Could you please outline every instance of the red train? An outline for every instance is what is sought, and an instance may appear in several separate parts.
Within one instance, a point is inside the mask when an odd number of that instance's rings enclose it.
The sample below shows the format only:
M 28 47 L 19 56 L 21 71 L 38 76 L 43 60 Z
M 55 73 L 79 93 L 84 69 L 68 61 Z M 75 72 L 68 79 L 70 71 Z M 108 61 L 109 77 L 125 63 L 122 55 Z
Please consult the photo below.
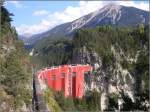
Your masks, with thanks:
M 65 65 L 54 67 L 47 68 L 42 70 L 36 74 L 39 76 L 37 77 L 45 81 L 46 81 L 46 82 L 48 86 L 49 87 L 55 90 L 56 91 L 64 91 L 64 95 L 67 97 L 68 96 L 70 96 L 78 98 L 82 98 L 82 97 L 84 94 L 84 76 L 85 72 L 91 71 L 92 69 L 93 68 L 89 65 L 82 65 L 79 64 L 75 65 Z

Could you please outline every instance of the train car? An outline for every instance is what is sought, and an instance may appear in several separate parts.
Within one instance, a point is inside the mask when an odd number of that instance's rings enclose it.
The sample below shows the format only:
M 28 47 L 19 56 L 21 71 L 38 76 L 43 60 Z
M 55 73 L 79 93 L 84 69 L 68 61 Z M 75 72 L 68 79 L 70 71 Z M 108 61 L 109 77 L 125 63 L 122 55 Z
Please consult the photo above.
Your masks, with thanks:
M 57 91 L 63 91 L 65 96 L 65 97 L 72 96 L 70 97 L 82 98 L 84 94 L 84 74 L 89 71 L 92 71 L 92 67 L 89 65 L 85 65 L 77 64 L 75 65 L 64 65 L 52 67 L 47 68 L 42 70 L 38 72 L 38 78 L 40 78 L 40 80 L 44 80 L 48 86 L 49 87 L 54 90 Z

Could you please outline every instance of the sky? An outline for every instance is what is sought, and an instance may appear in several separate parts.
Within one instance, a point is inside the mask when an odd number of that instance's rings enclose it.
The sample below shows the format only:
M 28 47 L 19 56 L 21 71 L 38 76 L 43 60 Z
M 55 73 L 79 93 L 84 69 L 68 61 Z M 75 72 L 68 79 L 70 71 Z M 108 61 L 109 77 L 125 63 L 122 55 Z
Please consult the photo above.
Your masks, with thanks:
M 97 10 L 101 8 L 110 3 L 110 2 L 115 4 L 127 6 L 131 6 L 145 10 L 149 11 L 149 2 L 147 1 L 133 1 L 125 0 L 123 1 L 6 1 L 4 5 L 9 11 L 10 12 L 14 14 L 13 19 L 12 25 L 15 26 L 17 31 L 19 35 L 24 35 L 29 36 L 47 31 L 60 24 L 72 21 L 89 13 Z

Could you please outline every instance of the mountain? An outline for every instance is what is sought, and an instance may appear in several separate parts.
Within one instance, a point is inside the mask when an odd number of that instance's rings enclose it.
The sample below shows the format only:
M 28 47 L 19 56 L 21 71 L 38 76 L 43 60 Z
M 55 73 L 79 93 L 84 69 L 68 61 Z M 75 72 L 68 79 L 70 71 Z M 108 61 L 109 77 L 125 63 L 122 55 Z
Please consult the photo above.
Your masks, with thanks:
M 104 110 L 113 111 L 117 110 L 128 111 L 132 110 L 145 111 L 149 110 L 149 103 L 147 103 L 149 100 L 149 74 L 148 70 L 149 66 L 148 60 L 149 52 L 148 46 L 149 46 L 148 36 L 149 28 L 148 26 L 145 27 L 142 25 L 135 29 L 130 28 L 116 28 L 109 26 L 101 26 L 94 28 L 89 28 L 78 30 L 73 39 L 68 40 L 62 39 L 55 40 L 51 39 L 46 41 L 40 41 L 40 44 L 36 45 L 31 53 L 35 63 L 41 67 L 41 68 L 49 66 L 55 66 L 65 64 L 90 64 L 93 68 L 92 74 L 85 74 L 85 96 L 83 100 L 80 100 L 80 105 L 78 109 L 78 103 L 74 103 L 78 110 L 85 109 L 81 111 L 94 111 L 99 110 L 103 111 Z M 73 103 L 67 103 L 66 107 L 64 103 L 62 108 L 69 112 L 68 107 L 73 107 Z M 62 102 L 60 97 L 56 102 Z M 93 96 L 93 92 L 96 92 Z
M 78 103 L 73 104 L 69 102 L 66 107 L 63 103 L 63 110 L 70 111 L 65 108 L 76 106 L 77 110 L 84 111 L 95 111 L 99 110 L 104 111 L 104 110 L 111 111 L 119 110 L 124 111 L 137 110 L 146 111 L 150 108 L 149 99 L 149 86 L 148 69 L 149 65 L 148 60 L 149 53 L 148 48 L 149 44 L 148 40 L 149 38 L 148 36 L 149 26 L 145 25 L 148 24 L 148 12 L 135 8 L 131 7 L 127 7 L 115 5 L 108 5 L 95 12 L 91 13 L 72 22 L 63 24 L 56 27 L 40 35 L 40 40 L 35 41 L 35 45 L 30 53 L 33 59 L 32 61 L 41 68 L 50 66 L 54 66 L 71 63 L 72 64 L 90 64 L 93 68 L 92 74 L 85 74 L 85 96 L 83 100 L 81 100 L 79 106 Z M 57 102 L 65 102 L 60 100 L 62 98 L 58 98 Z M 74 38 L 63 38 L 64 36 L 72 37 Z M 91 96 L 94 91 L 99 93 L 94 93 L 94 96 Z M 141 23 L 145 24 L 143 25 L 136 26 Z
M 85 75 L 85 88 L 89 91 L 95 91 L 93 90 L 99 91 L 100 97 L 101 98 L 97 98 L 100 103 L 101 111 L 107 110 L 108 111 L 123 110 L 121 111 L 139 110 L 143 110 L 148 111 L 150 104 L 146 103 L 149 99 L 148 94 L 149 96 L 149 81 L 148 77 L 149 75 L 148 68 L 149 64 L 148 59 L 149 53 L 148 48 L 149 44 L 148 40 L 149 38 L 148 34 L 149 30 L 149 26 L 145 27 L 141 26 L 136 29 L 115 28 L 108 26 L 102 26 L 102 27 L 83 29 L 78 31 L 76 35 L 72 40 L 73 46 L 72 61 L 71 63 L 75 64 L 79 63 L 84 64 L 89 64 L 93 67 L 93 71 L 91 76 Z
M 134 7 L 128 7 L 119 5 L 109 4 L 98 10 L 82 17 L 71 22 L 66 23 L 59 25 L 48 31 L 40 34 L 34 35 L 26 40 L 25 43 L 35 44 L 38 40 L 40 40 L 44 38 L 48 38 L 57 37 L 60 35 L 71 36 L 75 33 L 75 31 L 81 28 L 92 27 L 100 26 L 105 25 L 110 25 L 118 27 L 134 27 L 138 25 L 139 24 L 144 24 L 144 25 L 148 24 L 149 19 L 149 15 L 148 11 L 143 11 L 145 10 L 138 9 Z

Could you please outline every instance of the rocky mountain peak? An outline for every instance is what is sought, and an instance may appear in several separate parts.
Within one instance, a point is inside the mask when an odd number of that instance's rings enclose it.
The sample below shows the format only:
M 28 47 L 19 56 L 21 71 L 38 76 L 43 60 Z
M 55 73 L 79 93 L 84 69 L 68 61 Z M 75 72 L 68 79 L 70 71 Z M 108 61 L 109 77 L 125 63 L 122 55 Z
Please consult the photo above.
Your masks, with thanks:
M 112 21 L 115 25 L 115 20 L 119 20 L 121 16 L 121 12 L 120 10 L 122 6 L 120 5 L 112 4 L 108 4 L 110 5 L 107 5 L 100 9 L 95 11 L 96 12 L 93 12 L 88 15 L 82 17 L 72 22 L 71 27 L 68 28 L 68 32 L 72 32 L 74 30 L 82 27 L 86 24 L 93 20 L 95 17 L 100 15 L 101 16 L 100 19 L 103 19 L 104 17 L 108 17 L 112 18 Z
M 121 8 L 122 6 L 123 5 L 119 5 L 111 3 L 109 4 L 104 6 L 102 9 L 115 9 L 116 10 Z
M 106 17 L 111 18 L 112 23 L 114 24 L 119 20 L 120 20 L 122 14 L 121 13 L 121 8 L 124 6 L 114 4 L 110 4 L 105 6 L 99 10 L 99 14 L 103 14 L 101 15 L 101 19 L 99 20 L 101 20 Z

